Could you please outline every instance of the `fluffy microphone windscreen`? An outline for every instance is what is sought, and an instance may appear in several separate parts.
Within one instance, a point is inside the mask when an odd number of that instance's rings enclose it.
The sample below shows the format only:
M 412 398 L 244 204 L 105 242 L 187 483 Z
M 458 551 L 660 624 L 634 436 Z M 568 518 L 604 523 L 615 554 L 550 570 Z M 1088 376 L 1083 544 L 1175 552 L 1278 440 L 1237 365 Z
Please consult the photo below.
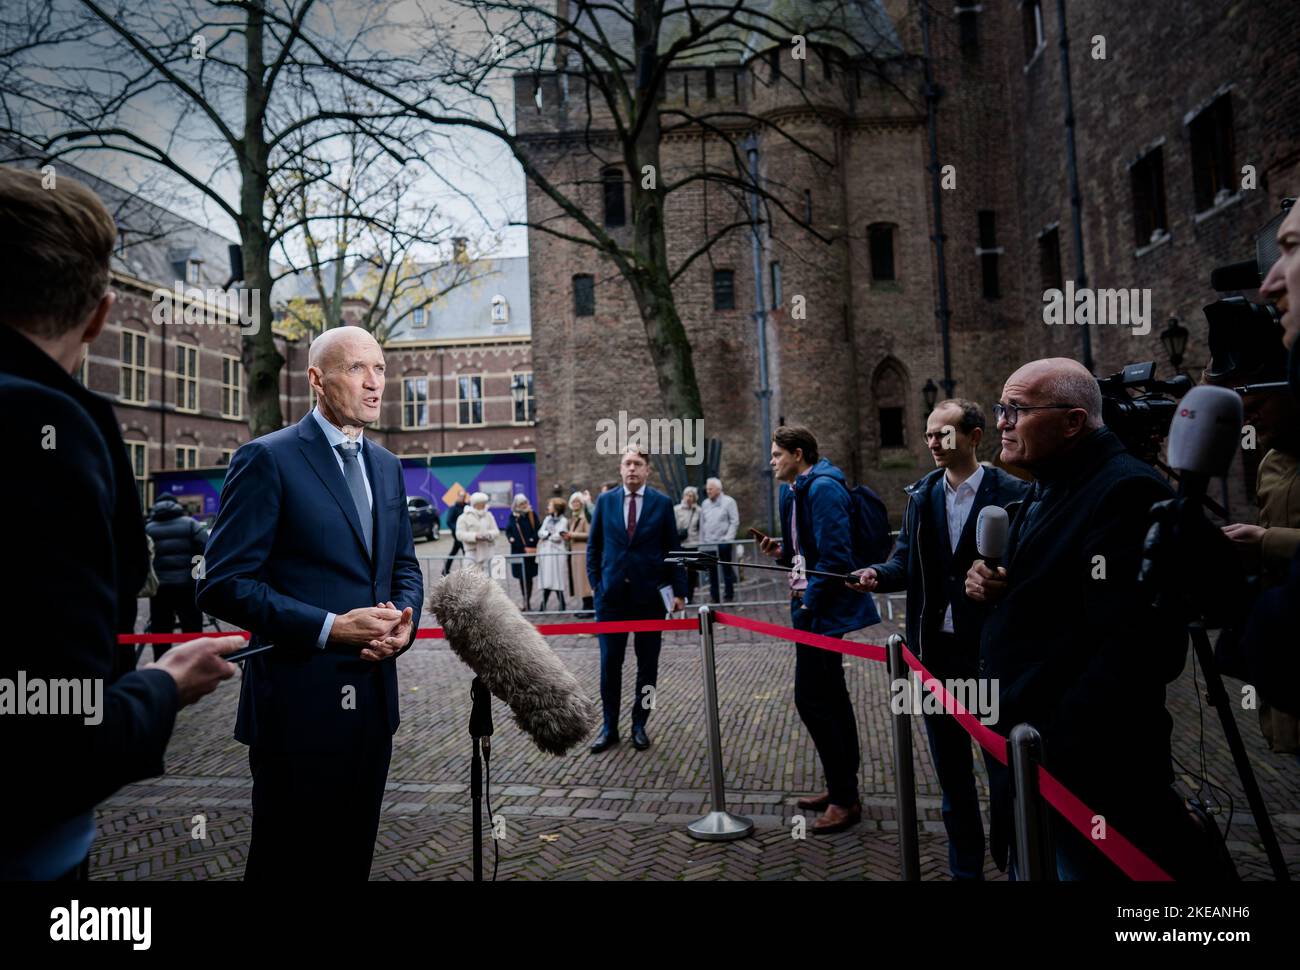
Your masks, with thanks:
M 1168 438 L 1168 464 L 1175 469 L 1208 477 L 1222 477 L 1227 475 L 1241 438 L 1243 415 L 1242 399 L 1233 391 L 1222 387 L 1201 385 L 1191 389 L 1179 402 L 1177 411 L 1172 421 Z
M 976 543 L 979 554 L 986 559 L 1000 559 L 1004 556 L 1008 534 L 1008 514 L 1004 508 L 991 505 L 983 508 L 978 515 L 976 526 Z
M 454 653 L 480 677 L 489 691 L 509 706 L 518 725 L 544 753 L 562 755 L 591 734 L 598 719 L 597 708 L 533 624 L 528 621 L 489 575 L 477 569 L 453 571 L 433 584 L 428 603 Z

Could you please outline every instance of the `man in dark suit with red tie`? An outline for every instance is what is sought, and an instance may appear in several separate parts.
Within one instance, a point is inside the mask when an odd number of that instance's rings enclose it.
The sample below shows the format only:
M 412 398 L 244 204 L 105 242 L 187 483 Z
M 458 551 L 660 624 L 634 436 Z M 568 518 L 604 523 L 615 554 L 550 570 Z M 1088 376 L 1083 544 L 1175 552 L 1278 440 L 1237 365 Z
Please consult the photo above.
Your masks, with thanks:
M 253 644 L 274 643 L 273 650 L 250 658 L 244 672 L 235 736 L 248 746 L 253 782 L 253 824 L 246 879 L 363 881 L 368 877 L 391 752 L 391 738 L 399 723 L 396 657 L 413 642 L 423 599 L 422 575 L 415 555 L 400 461 L 391 453 L 363 435 L 363 428 L 378 418 L 385 378 L 383 352 L 368 331 L 349 326 L 327 330 L 311 343 L 308 374 L 319 404 L 297 424 L 246 443 L 233 456 L 197 590 L 201 609 L 251 631 Z
M 637 448 L 626 448 L 619 467 L 623 485 L 604 493 L 597 499 L 587 552 L 587 574 L 593 590 L 597 622 L 662 619 L 666 608 L 659 589 L 669 585 L 673 590 L 672 610 L 681 610 L 686 592 L 686 578 L 682 569 L 663 562 L 678 546 L 676 522 L 671 499 L 646 485 L 650 468 L 647 456 Z M 604 721 L 603 730 L 591 747 L 592 753 L 601 753 L 619 742 L 618 722 L 621 703 L 622 669 L 628 634 L 599 634 L 601 657 L 601 692 Z M 645 750 L 650 744 L 645 728 L 652 708 L 662 633 L 636 632 L 634 645 L 637 661 L 636 686 L 632 714 L 632 738 L 634 749 Z

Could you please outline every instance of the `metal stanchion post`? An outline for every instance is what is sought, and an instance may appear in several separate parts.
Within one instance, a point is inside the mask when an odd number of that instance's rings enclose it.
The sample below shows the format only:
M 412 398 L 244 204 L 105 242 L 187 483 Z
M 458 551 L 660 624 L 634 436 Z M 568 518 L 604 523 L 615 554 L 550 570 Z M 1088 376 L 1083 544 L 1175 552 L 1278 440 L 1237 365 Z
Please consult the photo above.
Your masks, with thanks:
M 687 826 L 691 837 L 705 841 L 730 841 L 746 837 L 752 833 L 754 826 L 750 818 L 730 814 L 726 811 L 713 638 L 713 614 L 709 605 L 699 607 L 701 648 L 711 776 L 711 812 Z
M 903 881 L 919 881 L 920 875 L 912 738 L 912 715 L 909 709 L 893 713 L 893 745 L 896 794 L 896 810 L 899 835 L 900 868 Z M 902 657 L 903 637 L 894 633 L 887 640 L 888 671 L 892 698 L 892 685 L 901 679 L 910 681 L 910 672 Z
M 1014 787 L 1015 860 L 1017 879 L 1024 881 L 1055 881 L 1057 872 L 1046 805 L 1041 796 L 1038 781 L 1038 769 L 1043 757 L 1041 736 L 1030 724 L 1021 723 L 1015 726 L 1009 736 L 1012 774 Z

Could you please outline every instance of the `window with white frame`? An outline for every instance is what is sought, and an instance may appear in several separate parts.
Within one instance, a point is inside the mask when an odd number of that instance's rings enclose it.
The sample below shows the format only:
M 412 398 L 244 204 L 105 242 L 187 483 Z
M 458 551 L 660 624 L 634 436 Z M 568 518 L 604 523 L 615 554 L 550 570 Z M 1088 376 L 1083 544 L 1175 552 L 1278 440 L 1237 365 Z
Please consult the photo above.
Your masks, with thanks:
M 175 448 L 175 467 L 178 469 L 190 469 L 198 467 L 198 447 L 193 445 L 177 445 Z
M 121 334 L 120 357 L 120 399 L 125 402 L 145 404 L 148 400 L 148 387 L 147 376 L 148 354 L 147 335 L 131 330 L 123 330 Z
M 223 355 L 222 362 L 221 401 L 221 416 L 238 418 L 243 416 L 242 387 L 242 364 L 239 358 L 231 355 Z
M 426 326 L 428 322 L 428 317 L 426 307 L 421 306 L 414 308 L 412 315 L 412 323 L 414 328 L 422 328 Z
M 176 366 L 176 407 L 177 411 L 195 412 L 199 411 L 198 400 L 198 348 L 180 343 L 176 349 L 177 353 Z
M 491 321 L 494 323 L 503 323 L 508 322 L 508 304 L 503 295 L 494 295 L 491 301 Z
M 407 429 L 428 427 L 428 377 L 404 378 L 402 386 L 402 427 Z
M 458 402 L 458 424 L 464 426 L 483 424 L 483 379 L 481 375 L 463 375 L 458 378 L 457 398 Z

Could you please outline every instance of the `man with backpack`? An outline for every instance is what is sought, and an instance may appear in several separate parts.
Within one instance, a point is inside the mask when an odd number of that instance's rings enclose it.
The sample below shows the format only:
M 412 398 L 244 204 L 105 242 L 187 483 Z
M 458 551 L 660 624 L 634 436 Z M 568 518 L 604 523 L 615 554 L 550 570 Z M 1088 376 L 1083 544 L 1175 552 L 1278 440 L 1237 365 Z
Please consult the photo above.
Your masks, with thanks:
M 763 537 L 760 549 L 790 568 L 791 624 L 797 629 L 841 639 L 847 633 L 880 622 L 872 598 L 836 579 L 809 573 L 813 570 L 847 574 L 888 541 L 887 523 L 880 536 L 883 510 L 873 492 L 860 486 L 851 492 L 841 471 L 820 455 L 815 435 L 803 426 L 781 426 L 773 433 L 770 465 L 782 485 L 780 502 L 782 539 Z M 810 828 L 815 835 L 842 831 L 862 820 L 857 777 L 861 757 L 855 715 L 845 682 L 842 653 L 796 644 L 795 697 L 797 710 L 815 744 L 826 778 L 827 789 L 818 796 L 798 800 L 799 807 L 824 813 Z
M 885 592 L 907 591 L 907 645 L 939 681 L 976 678 L 985 607 L 964 596 L 965 575 L 977 557 L 975 528 L 980 511 L 987 506 L 1004 507 L 1024 499 L 1029 485 L 995 467 L 981 466 L 976 455 L 987 421 L 978 403 L 953 398 L 938 403 L 927 420 L 925 439 L 937 467 L 905 490 L 910 498 L 892 558 L 856 572 L 861 590 Z M 935 770 L 943 793 L 942 814 L 948 838 L 950 873 L 956 880 L 979 880 L 983 877 L 985 842 L 969 736 L 951 714 L 926 712 L 924 720 Z

